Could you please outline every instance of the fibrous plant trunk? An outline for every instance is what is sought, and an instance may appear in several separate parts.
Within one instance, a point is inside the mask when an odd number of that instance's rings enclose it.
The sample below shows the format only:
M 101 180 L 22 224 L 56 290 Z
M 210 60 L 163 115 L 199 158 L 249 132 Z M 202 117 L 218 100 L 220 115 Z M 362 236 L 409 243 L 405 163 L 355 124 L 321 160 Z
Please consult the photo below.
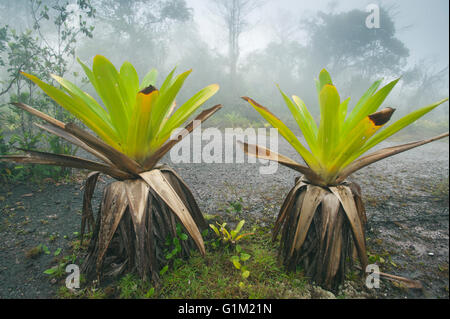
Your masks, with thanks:
M 81 269 L 88 279 L 95 279 L 99 280 L 104 277 L 114 277 L 129 272 L 137 273 L 142 279 L 149 279 L 154 283 L 158 283 L 160 269 L 169 262 L 165 257 L 165 250 L 171 247 L 166 246 L 166 239 L 177 237 L 177 225 L 181 226 L 185 233 L 190 234 L 184 228 L 182 223 L 166 203 L 149 185 L 144 179 L 132 179 L 113 182 L 106 186 L 96 220 L 95 225 L 87 255 Z M 159 170 L 182 201 L 200 231 L 208 227 L 191 192 L 182 179 L 169 166 L 159 166 L 156 170 Z M 191 250 L 197 246 L 190 235 L 187 241 L 180 240 L 181 246 L 181 257 L 188 257 Z M 92 196 L 92 184 L 96 182 L 96 176 L 86 182 L 87 202 Z M 86 209 L 83 213 L 82 232 L 85 223 L 92 219 L 92 210 Z M 90 207 L 86 203 L 83 207 Z
M 364 270 L 367 264 L 367 259 L 365 249 L 365 234 L 366 216 L 364 207 L 361 197 L 360 187 L 355 183 L 345 182 L 339 185 L 327 187 L 313 185 L 303 178 L 298 178 L 295 185 L 288 194 L 280 210 L 273 233 L 274 241 L 281 229 L 281 240 L 279 254 L 285 266 L 290 270 L 294 270 L 299 266 L 304 270 L 305 275 L 324 288 L 335 291 L 343 283 L 347 269 L 353 264 L 353 260 L 358 256 Z

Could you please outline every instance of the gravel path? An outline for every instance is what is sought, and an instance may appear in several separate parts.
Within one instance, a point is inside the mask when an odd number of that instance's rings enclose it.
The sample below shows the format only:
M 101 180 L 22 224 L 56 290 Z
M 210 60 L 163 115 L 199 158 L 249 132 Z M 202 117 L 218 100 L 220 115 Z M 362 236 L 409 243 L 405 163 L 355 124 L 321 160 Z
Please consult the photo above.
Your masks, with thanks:
M 449 157 L 448 140 L 429 144 L 372 165 L 354 174 L 351 179 L 361 185 L 368 215 L 368 249 L 375 258 L 382 257 L 381 271 L 422 281 L 423 291 L 408 290 L 382 281 L 381 289 L 370 293 L 378 297 L 391 298 L 448 298 L 449 281 L 448 277 L 449 213 L 448 191 L 449 187 Z M 0 190 L 0 288 L 0 298 L 50 298 L 56 289 L 42 271 L 50 267 L 53 257 L 52 253 L 61 248 L 65 251 L 79 229 L 82 194 L 82 180 L 66 184 L 47 184 L 40 187 L 33 185 L 1 185 Z M 232 214 L 226 210 L 232 202 L 242 201 L 243 208 L 240 217 L 263 226 L 272 225 L 285 195 L 293 185 L 297 173 L 280 165 L 275 175 L 260 175 L 259 170 L 261 163 L 230 164 L 171 163 L 168 155 L 163 161 L 173 166 L 192 188 L 202 211 L 209 214 Z M 26 252 L 39 244 L 45 244 L 51 253 L 35 259 L 26 257 Z M 298 155 L 285 141 L 280 139 L 278 152 L 299 161 Z M 99 204 L 102 189 L 110 179 L 104 177 L 94 195 L 94 208 Z M 382 148 L 393 144 L 383 143 Z

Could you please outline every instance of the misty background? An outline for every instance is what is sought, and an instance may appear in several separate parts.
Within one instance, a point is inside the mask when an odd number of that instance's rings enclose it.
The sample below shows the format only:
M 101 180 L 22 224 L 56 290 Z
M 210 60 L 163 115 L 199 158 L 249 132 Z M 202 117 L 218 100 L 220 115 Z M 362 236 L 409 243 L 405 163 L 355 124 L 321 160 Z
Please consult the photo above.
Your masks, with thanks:
M 0 153 L 7 154 L 14 147 L 32 148 L 43 144 L 53 152 L 69 154 L 77 152 L 71 145 L 41 132 L 31 124 L 34 119 L 9 105 L 10 101 L 20 101 L 33 106 L 61 120 L 76 120 L 47 97 L 34 85 L 18 73 L 21 69 L 50 83 L 49 73 L 54 73 L 69 79 L 91 94 L 95 95 L 76 60 L 77 56 L 91 67 L 95 54 L 104 55 L 118 67 L 125 61 L 130 61 L 136 68 L 141 78 L 153 67 L 159 71 L 158 85 L 176 65 L 178 73 L 193 68 L 178 98 L 178 106 L 198 90 L 212 83 L 218 83 L 221 89 L 204 107 L 220 103 L 224 105 L 223 109 L 207 121 L 207 125 L 221 127 L 264 127 L 265 123 L 256 111 L 239 97 L 248 95 L 264 105 L 295 130 L 295 124 L 277 89 L 277 83 L 286 94 L 300 96 L 317 119 L 319 111 L 314 81 L 323 67 L 329 71 L 339 91 L 342 100 L 351 97 L 349 108 L 353 107 L 366 89 L 377 79 L 383 78 L 385 83 L 399 77 L 402 79 L 383 105 L 397 108 L 392 121 L 413 110 L 447 97 L 449 89 L 448 49 L 449 5 L 447 0 L 356 1 L 232 0 L 69 0 L 20 0 L 12 1 L 0 0 Z M 411 135 L 428 136 L 448 130 L 448 102 L 409 127 L 406 132 Z M 380 7 L 380 28 L 368 28 L 365 22 L 370 13 L 365 8 L 372 3 Z

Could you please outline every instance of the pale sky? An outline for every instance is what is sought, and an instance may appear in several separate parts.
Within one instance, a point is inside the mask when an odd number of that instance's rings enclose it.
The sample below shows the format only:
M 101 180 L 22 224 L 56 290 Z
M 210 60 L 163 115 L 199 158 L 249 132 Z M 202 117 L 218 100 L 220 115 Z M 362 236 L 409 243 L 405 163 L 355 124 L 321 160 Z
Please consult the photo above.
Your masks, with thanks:
M 280 16 L 284 17 L 283 12 L 291 16 L 287 21 L 292 19 L 294 24 L 298 19 L 312 15 L 319 10 L 327 12 L 330 10 L 330 3 L 336 3 L 334 8 L 336 12 L 354 9 L 365 10 L 368 4 L 374 3 L 387 8 L 394 7 L 395 15 L 394 19 L 398 32 L 398 38 L 403 41 L 410 50 L 410 58 L 409 63 L 414 63 L 425 58 L 440 67 L 448 66 L 449 53 L 448 49 L 449 43 L 449 0 L 399 0 L 395 1 L 355 0 L 337 0 L 333 1 L 327 0 L 267 0 L 264 6 L 256 10 L 254 14 L 250 16 L 253 26 L 251 30 L 247 31 L 241 38 L 241 48 L 243 56 L 253 50 L 264 48 L 273 34 L 274 27 Z M 210 8 L 214 8 L 213 0 L 187 0 L 188 5 L 194 9 L 194 18 L 205 40 L 207 40 L 213 49 L 225 52 L 226 48 L 226 34 L 222 31 L 220 22 L 217 17 L 212 14 Z

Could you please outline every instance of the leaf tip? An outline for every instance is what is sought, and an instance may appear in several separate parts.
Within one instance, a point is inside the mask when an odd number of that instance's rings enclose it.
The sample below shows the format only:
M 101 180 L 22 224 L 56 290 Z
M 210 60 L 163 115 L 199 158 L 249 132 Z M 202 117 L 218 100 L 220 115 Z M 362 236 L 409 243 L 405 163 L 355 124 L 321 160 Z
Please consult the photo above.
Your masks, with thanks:
M 152 86 L 154 85 L 150 85 L 140 91 L 138 92 L 140 93 L 144 93 L 142 94 L 148 95 L 154 91 L 157 91 L 156 87 Z
M 220 89 L 220 85 L 216 83 L 212 84 L 209 86 L 215 91 L 214 93 L 218 91 Z
M 388 122 L 390 119 L 395 110 L 396 109 L 388 107 L 383 109 L 378 112 L 371 114 L 368 116 L 369 118 L 375 126 L 381 126 Z

